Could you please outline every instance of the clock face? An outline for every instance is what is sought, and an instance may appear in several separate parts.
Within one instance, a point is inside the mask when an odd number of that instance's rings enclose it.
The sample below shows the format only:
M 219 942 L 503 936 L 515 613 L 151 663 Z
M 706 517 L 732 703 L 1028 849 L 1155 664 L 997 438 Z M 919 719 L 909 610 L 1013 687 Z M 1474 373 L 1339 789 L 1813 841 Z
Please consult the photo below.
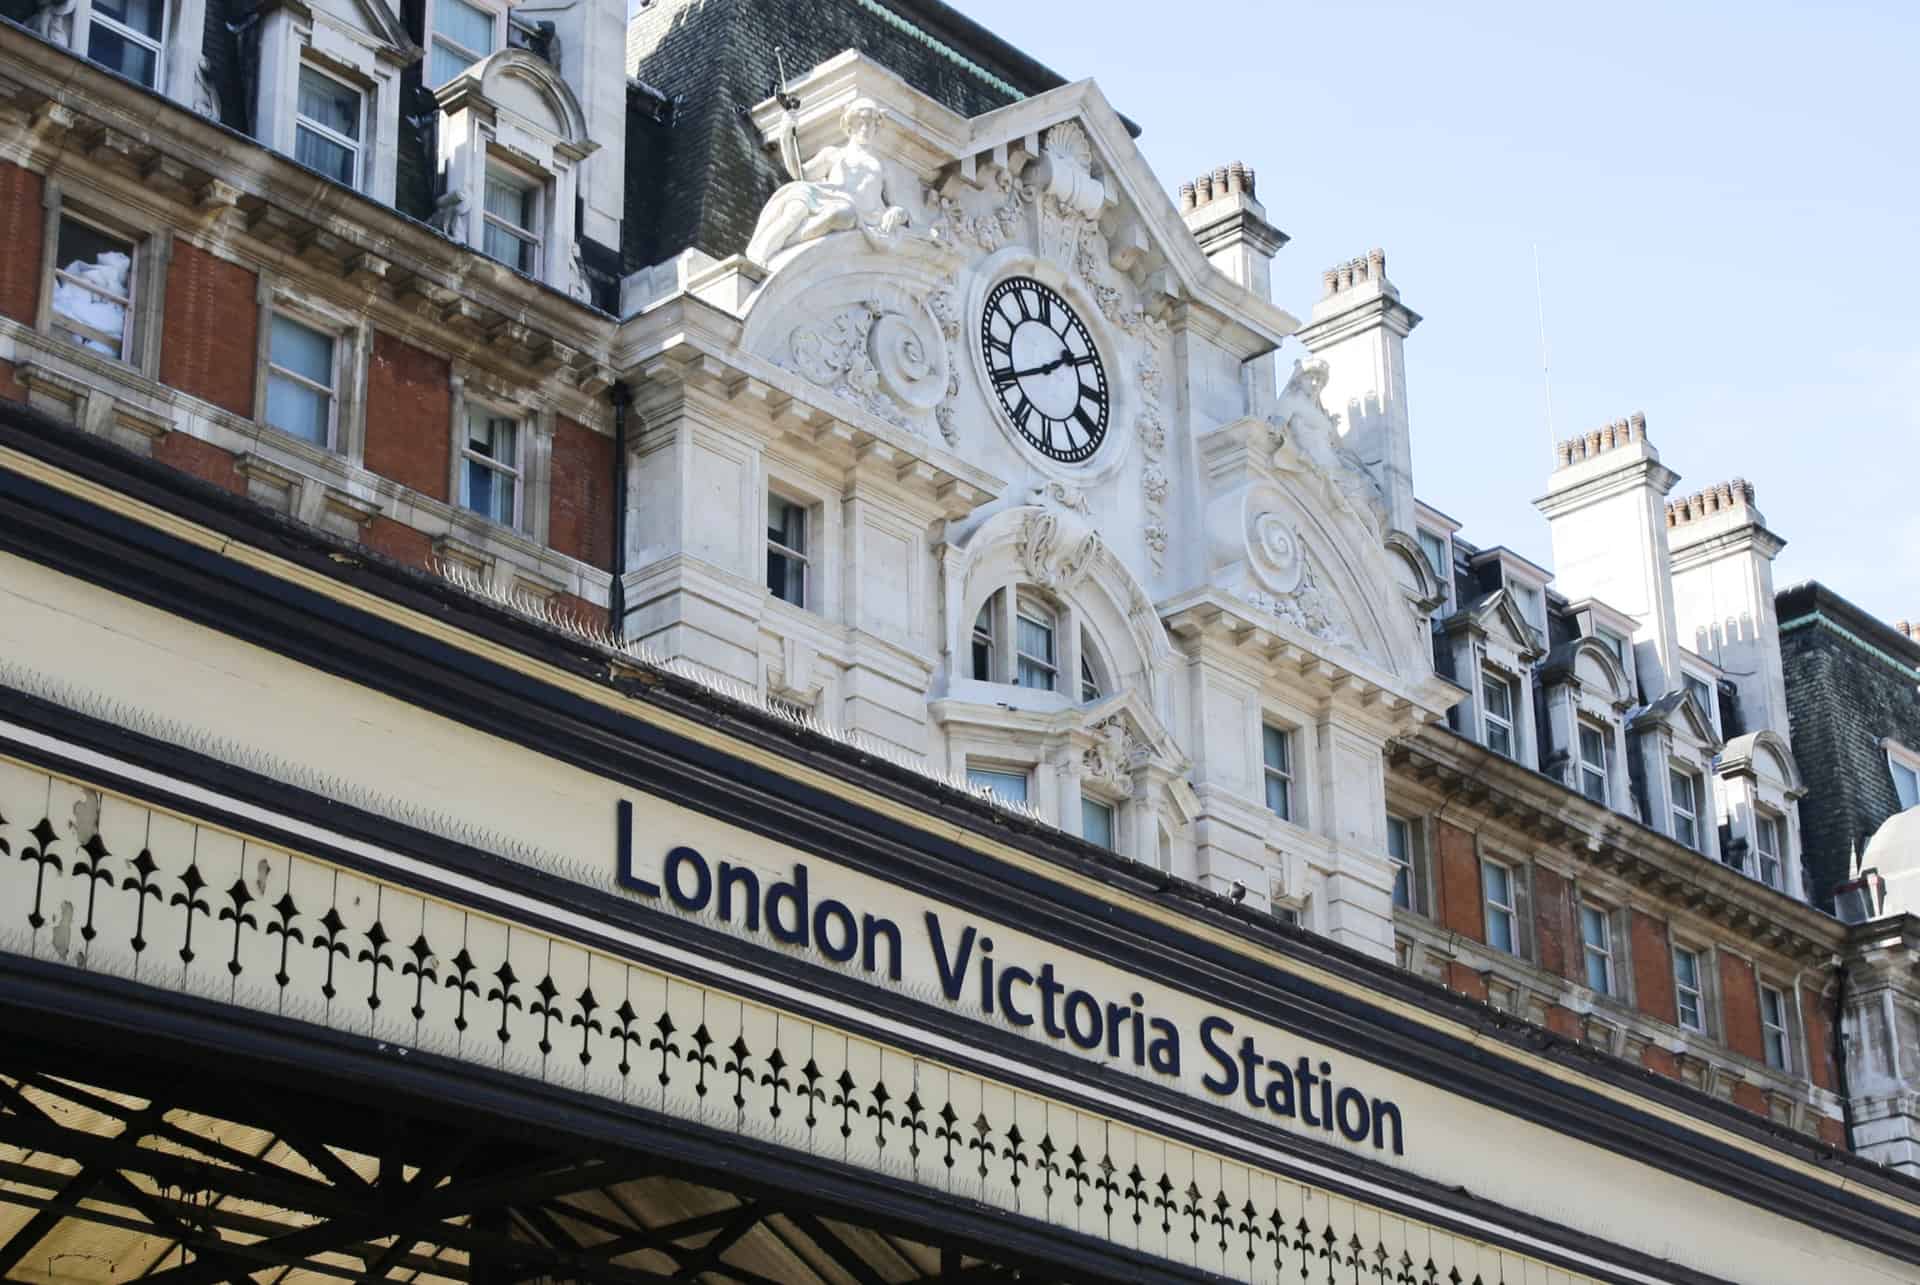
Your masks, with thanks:
M 981 324 L 982 350 L 991 385 L 1010 421 L 1032 446 L 1055 460 L 1074 464 L 1089 459 L 1105 439 L 1109 410 L 1108 386 L 1099 354 L 1085 325 L 1060 294 L 1031 278 L 1011 277 L 997 284 L 986 298 Z

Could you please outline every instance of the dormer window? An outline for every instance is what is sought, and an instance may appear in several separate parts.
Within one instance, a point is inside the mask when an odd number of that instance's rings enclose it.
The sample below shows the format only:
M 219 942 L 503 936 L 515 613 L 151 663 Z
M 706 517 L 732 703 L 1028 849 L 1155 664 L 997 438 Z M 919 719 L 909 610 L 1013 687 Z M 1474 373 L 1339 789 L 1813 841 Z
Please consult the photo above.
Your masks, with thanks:
M 1542 590 L 1532 586 L 1509 581 L 1509 586 L 1523 617 L 1543 638 L 1546 633 L 1545 600 Z
M 1452 579 L 1452 570 L 1447 541 L 1444 537 L 1430 530 L 1423 529 L 1418 532 L 1419 546 L 1425 555 L 1435 576 L 1440 580 L 1443 586 L 1450 586 Z
M 1700 784 L 1698 775 L 1676 769 L 1669 769 L 1669 778 L 1672 837 L 1687 847 L 1700 850 Z
M 1514 709 L 1513 685 L 1506 677 L 1488 668 L 1482 672 L 1483 724 L 1483 743 L 1494 752 L 1508 758 L 1515 758 Z
M 1889 738 L 1881 743 L 1887 757 L 1898 808 L 1904 810 L 1920 804 L 1920 754 L 1900 743 Z
M 1708 722 L 1718 728 L 1718 703 L 1713 685 L 1706 680 L 1692 673 L 1683 673 L 1683 681 L 1685 690 L 1694 697 Z
M 1578 724 L 1578 749 L 1580 788 L 1583 795 L 1592 801 L 1604 805 L 1609 802 L 1609 780 L 1606 747 L 1606 733 L 1584 721 Z
M 1783 826 L 1780 818 L 1769 813 L 1755 813 L 1754 840 L 1758 878 L 1768 886 L 1777 889 L 1782 887 Z
M 530 276 L 539 276 L 542 250 L 541 207 L 542 185 L 499 166 L 492 166 L 488 170 L 484 191 L 484 223 L 482 249 L 488 256 Z
M 433 0 L 433 31 L 427 69 L 429 87 L 445 84 L 473 64 L 486 58 L 494 51 L 496 24 L 494 15 L 463 0 Z
M 159 70 L 164 52 L 165 22 L 165 0 L 93 0 L 87 54 L 89 59 L 125 77 L 149 88 L 158 88 Z
M 362 96 L 359 91 L 304 64 L 299 71 L 294 158 L 300 163 L 352 188 L 360 185 L 363 130 Z

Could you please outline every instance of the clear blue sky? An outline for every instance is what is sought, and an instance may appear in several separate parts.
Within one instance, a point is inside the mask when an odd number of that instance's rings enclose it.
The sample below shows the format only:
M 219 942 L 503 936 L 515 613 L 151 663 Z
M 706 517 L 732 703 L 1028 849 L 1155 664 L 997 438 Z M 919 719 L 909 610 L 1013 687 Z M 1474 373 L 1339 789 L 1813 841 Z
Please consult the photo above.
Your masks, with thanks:
M 1405 303 L 1426 318 L 1407 343 L 1416 484 L 1421 497 L 1464 523 L 1466 537 L 1550 562 L 1547 528 L 1529 502 L 1543 491 L 1552 458 L 1542 399 L 1532 245 L 1542 258 L 1558 437 L 1643 409 L 1663 461 L 1683 475 L 1676 495 L 1738 475 L 1753 482 L 1768 524 L 1789 543 L 1775 565 L 1776 585 L 1816 578 L 1886 620 L 1920 617 L 1920 2 L 1852 4 L 1512 4 L 1258 3 L 1251 0 L 950 0 L 963 11 L 1070 79 L 1093 76 L 1116 107 L 1141 125 L 1144 155 L 1167 186 L 1237 158 L 1255 167 L 1268 216 L 1293 239 L 1275 261 L 1275 301 L 1303 318 L 1319 294 L 1321 269 L 1381 245 Z

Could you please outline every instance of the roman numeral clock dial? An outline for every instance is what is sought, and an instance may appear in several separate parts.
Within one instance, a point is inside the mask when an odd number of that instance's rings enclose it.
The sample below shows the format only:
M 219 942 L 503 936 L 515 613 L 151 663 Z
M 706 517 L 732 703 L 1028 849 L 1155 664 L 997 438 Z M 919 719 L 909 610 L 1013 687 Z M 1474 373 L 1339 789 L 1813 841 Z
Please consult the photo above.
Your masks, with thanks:
M 1058 293 L 1031 278 L 1011 277 L 997 284 L 986 298 L 981 327 L 984 360 L 993 391 L 1010 422 L 1033 447 L 1060 463 L 1077 463 L 1089 459 L 1104 440 L 1108 424 L 1109 394 L 1104 368 L 1089 331 L 1072 308 Z

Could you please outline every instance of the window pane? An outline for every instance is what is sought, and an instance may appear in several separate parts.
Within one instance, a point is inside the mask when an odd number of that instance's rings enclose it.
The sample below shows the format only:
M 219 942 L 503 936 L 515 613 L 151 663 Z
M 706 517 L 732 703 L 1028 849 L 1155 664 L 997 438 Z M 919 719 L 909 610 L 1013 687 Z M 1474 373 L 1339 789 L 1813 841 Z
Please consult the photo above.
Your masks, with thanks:
M 354 150 L 320 134 L 304 125 L 296 127 L 295 161 L 348 186 L 356 185 L 357 154 Z
M 1596 729 L 1583 725 L 1579 728 L 1580 754 L 1583 761 L 1597 765 L 1603 765 L 1605 761 L 1604 741 Z
M 161 33 L 162 9 L 163 0 L 94 0 L 92 7 L 94 13 L 112 20 L 157 41 Z
M 88 56 L 92 61 L 150 88 L 156 85 L 157 56 L 154 50 L 123 36 L 97 22 L 92 25 L 89 37 Z
M 1409 831 L 1406 821 L 1390 816 L 1387 821 L 1388 853 L 1395 861 L 1404 864 L 1410 860 L 1409 845 Z
M 1686 987 L 1697 991 L 1699 982 L 1698 971 L 1698 958 L 1696 953 L 1689 950 L 1681 949 L 1675 951 L 1675 967 L 1677 980 Z
M 1497 724 L 1490 723 L 1488 727 L 1487 748 L 1504 757 L 1513 758 L 1511 733 L 1508 729 Z
M 273 364 L 331 389 L 333 379 L 333 337 L 276 313 L 272 319 L 270 357 Z
M 460 0 L 434 0 L 434 25 L 436 31 L 447 36 L 455 43 L 483 57 L 492 52 L 494 21 L 492 14 Z
M 1483 680 L 1483 690 L 1488 712 L 1498 718 L 1510 722 L 1512 717 L 1511 688 L 1505 680 L 1491 675 L 1484 675 Z
M 360 95 L 356 90 L 304 66 L 300 70 L 298 93 L 298 115 L 352 140 L 360 138 Z
M 431 48 L 429 73 L 434 86 L 444 84 L 458 76 L 471 62 L 465 54 L 436 39 Z
M 515 236 L 505 229 L 491 223 L 485 226 L 483 234 L 483 251 L 487 256 L 525 273 L 533 273 L 537 266 L 537 244 Z
M 327 446 L 331 398 L 326 394 L 298 383 L 278 373 L 270 373 L 266 401 L 266 418 L 269 424 L 287 433 L 320 446 Z
M 1611 970 L 1609 957 L 1603 953 L 1593 950 L 1586 951 L 1586 984 L 1595 991 L 1602 994 L 1611 994 L 1612 990 Z
M 1270 773 L 1265 776 L 1265 795 L 1267 807 L 1276 815 L 1284 819 L 1290 819 L 1290 782 L 1285 778 Z
M 1112 807 L 1094 800 L 1083 799 L 1083 836 L 1087 841 L 1109 849 L 1113 848 L 1114 811 Z
M 1604 912 L 1590 906 L 1581 906 L 1581 912 L 1583 939 L 1584 943 L 1603 951 L 1610 950 L 1610 925 Z
M 469 414 L 468 451 L 517 470 L 518 465 L 515 444 L 517 432 L 517 421 L 510 417 L 490 416 L 483 413 Z
M 1444 586 L 1450 578 L 1446 565 L 1445 544 L 1436 534 L 1422 530 L 1418 536 L 1419 544 L 1426 556 L 1432 570 Z
M 1089 703 L 1100 698 L 1101 692 L 1090 662 L 1087 656 L 1087 647 L 1084 637 L 1082 643 L 1081 676 L 1081 703 Z
M 806 510 L 802 507 L 775 496 L 770 496 L 768 502 L 768 537 L 770 541 L 782 545 L 796 553 L 803 555 L 806 551 Z
M 987 789 L 1004 802 L 1025 803 L 1027 799 L 1027 776 L 1023 773 L 1016 773 L 969 767 L 968 772 L 968 781 L 971 786 Z
M 1022 615 L 1017 617 L 1017 635 L 1019 650 L 1026 655 L 1048 663 L 1053 661 L 1053 630 L 1051 626 Z
M 1920 774 L 1901 763 L 1890 763 L 1898 803 L 1902 811 L 1920 804 Z
M 1290 744 L 1288 734 L 1285 730 L 1266 725 L 1263 729 L 1263 751 L 1265 766 L 1270 769 L 1284 773 L 1290 771 Z
M 76 344 L 116 357 L 122 356 L 133 275 L 133 245 L 70 218 L 63 218 L 59 226 L 55 258 L 56 273 L 51 303 L 57 321 L 72 323 L 61 331 Z
M 1503 907 L 1512 907 L 1511 887 L 1511 873 L 1504 867 L 1489 862 L 1482 865 L 1483 889 L 1486 900 Z
M 1509 954 L 1516 954 L 1514 940 L 1513 917 L 1509 912 L 1490 907 L 1487 916 L 1488 944 Z
M 484 200 L 486 213 L 524 230 L 532 230 L 532 190 L 489 175 L 485 183 Z

